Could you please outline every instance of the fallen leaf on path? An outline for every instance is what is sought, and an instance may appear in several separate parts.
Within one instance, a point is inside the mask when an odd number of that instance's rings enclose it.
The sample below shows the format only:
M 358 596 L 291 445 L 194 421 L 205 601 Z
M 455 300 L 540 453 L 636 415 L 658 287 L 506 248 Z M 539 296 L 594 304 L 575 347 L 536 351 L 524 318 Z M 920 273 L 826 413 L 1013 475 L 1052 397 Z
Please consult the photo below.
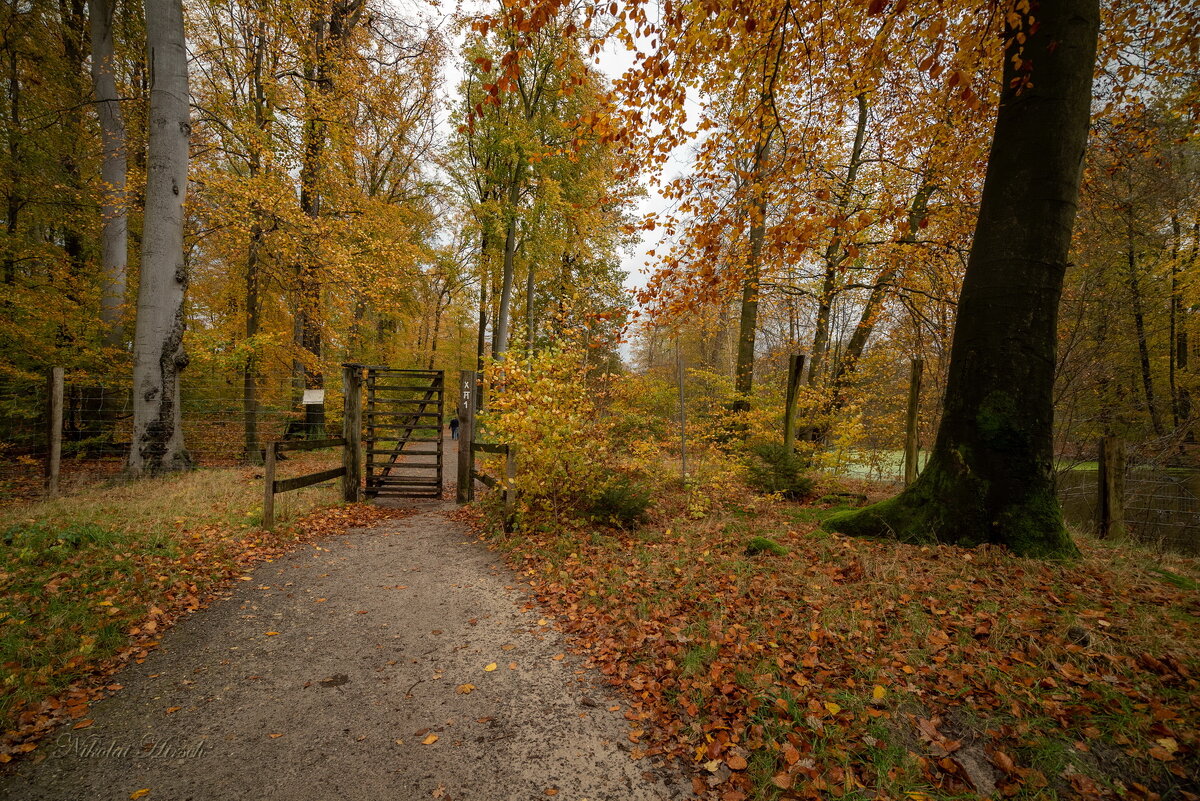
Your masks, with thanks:
M 150 793 L 150 788 L 144 788 L 137 790 L 130 794 L 129 798 L 134 801 L 145 796 Z
M 457 686 L 455 691 L 459 694 L 468 694 L 477 688 L 474 685 L 469 683 L 465 683 Z
M 280 632 L 274 631 L 269 631 L 265 633 L 265 636 L 278 636 Z
M 557 654 L 552 657 L 554 661 L 561 661 L 565 658 L 565 654 L 564 653 L 561 653 Z
M 556 796 L 560 791 L 554 788 L 549 788 L 544 791 L 544 795 L 551 796 Z
M 94 723 L 94 719 L 87 719 L 80 721 L 73 726 L 73 729 L 81 729 L 89 727 Z
M 518 662 L 510 662 L 507 667 L 511 670 L 516 670 L 518 666 Z
M 269 738 L 276 739 L 281 737 L 284 735 L 281 733 L 273 733 L 269 734 Z
M 431 733 L 423 739 L 422 744 L 426 745 L 430 745 L 436 742 L 439 738 L 438 734 Z
M 516 648 L 515 644 L 508 643 L 501 646 L 503 650 L 507 651 L 512 650 Z
M 166 714 L 170 715 L 183 708 L 179 706 L 173 706 L 166 709 Z
M 493 662 L 484 667 L 485 672 L 491 672 L 497 670 L 497 664 Z
M 326 602 L 328 598 L 320 597 L 322 598 L 317 598 L 316 597 L 315 602 L 320 603 Z

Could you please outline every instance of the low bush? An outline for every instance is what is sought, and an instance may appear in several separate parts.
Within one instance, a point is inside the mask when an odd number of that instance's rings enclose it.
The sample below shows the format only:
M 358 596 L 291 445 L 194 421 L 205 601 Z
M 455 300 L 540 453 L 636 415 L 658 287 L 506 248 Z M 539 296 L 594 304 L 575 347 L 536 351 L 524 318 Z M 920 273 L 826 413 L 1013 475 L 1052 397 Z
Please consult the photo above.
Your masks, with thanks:
M 751 446 L 747 466 L 747 479 L 751 486 L 765 494 L 778 494 L 791 499 L 801 499 L 811 494 L 813 487 L 813 480 L 804 474 L 804 463 L 799 456 L 782 445 L 774 443 L 761 443 Z
M 592 503 L 590 516 L 593 520 L 624 529 L 634 528 L 646 521 L 649 508 L 651 504 L 651 489 L 624 475 L 618 475 L 607 483 Z

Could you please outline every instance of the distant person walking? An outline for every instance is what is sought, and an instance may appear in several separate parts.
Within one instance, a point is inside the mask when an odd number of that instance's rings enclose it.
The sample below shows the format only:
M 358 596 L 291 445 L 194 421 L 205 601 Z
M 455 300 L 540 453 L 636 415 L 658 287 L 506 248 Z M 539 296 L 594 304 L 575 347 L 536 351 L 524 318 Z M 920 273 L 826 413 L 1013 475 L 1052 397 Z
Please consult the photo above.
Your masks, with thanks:
M 451 420 L 449 424 L 450 429 L 453 441 L 458 439 L 459 425 L 459 421 L 456 415 Z

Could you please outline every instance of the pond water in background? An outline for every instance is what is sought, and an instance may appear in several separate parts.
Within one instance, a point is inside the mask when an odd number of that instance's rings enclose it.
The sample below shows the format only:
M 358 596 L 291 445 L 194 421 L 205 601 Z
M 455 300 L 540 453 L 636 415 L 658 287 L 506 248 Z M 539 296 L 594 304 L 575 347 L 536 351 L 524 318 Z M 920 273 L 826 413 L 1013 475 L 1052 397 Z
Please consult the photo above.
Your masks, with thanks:
M 1129 533 L 1140 541 L 1190 555 L 1200 555 L 1200 471 L 1165 470 L 1154 468 L 1133 468 L 1126 474 L 1125 515 Z M 1058 494 L 1067 523 L 1080 530 L 1095 533 L 1098 513 L 1098 473 L 1094 470 L 1070 470 L 1057 473 Z

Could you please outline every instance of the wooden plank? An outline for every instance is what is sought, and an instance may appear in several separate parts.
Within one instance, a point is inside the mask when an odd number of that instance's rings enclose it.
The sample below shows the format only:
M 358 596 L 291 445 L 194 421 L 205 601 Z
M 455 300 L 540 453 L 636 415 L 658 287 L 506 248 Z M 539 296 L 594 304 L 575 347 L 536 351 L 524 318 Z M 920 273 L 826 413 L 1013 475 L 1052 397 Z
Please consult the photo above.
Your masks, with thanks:
M 343 439 L 346 443 L 343 455 L 343 501 L 350 503 L 358 502 L 362 473 L 362 369 L 357 365 L 349 364 L 343 366 Z
M 264 495 L 262 525 L 264 529 L 272 530 L 274 522 L 274 503 L 276 460 L 276 443 L 267 443 L 264 467 Z
M 461 504 L 473 500 L 473 483 L 471 479 L 473 472 L 473 454 L 472 441 L 474 437 L 474 418 L 478 373 L 470 370 L 461 370 L 460 375 L 457 404 L 459 448 L 457 471 L 457 482 L 456 501 Z
M 401 417 L 408 418 L 430 418 L 437 419 L 443 415 L 439 412 L 406 412 L 394 410 L 386 410 L 382 409 L 369 411 L 364 413 L 375 418 L 397 418 Z
M 1125 466 L 1124 443 L 1120 438 L 1113 436 L 1103 436 L 1099 446 L 1098 498 L 1098 537 L 1103 538 L 1122 538 L 1126 532 L 1124 508 L 1124 480 Z
M 415 385 L 375 385 L 375 391 L 394 391 L 417 392 L 427 392 L 431 390 L 436 391 L 442 389 L 438 383 L 433 384 Z
M 342 477 L 345 473 L 345 467 L 339 467 L 312 474 L 277 481 L 273 482 L 275 494 L 294 490 L 332 479 Z
M 302 451 L 344 446 L 346 445 L 346 439 L 342 437 L 314 440 L 292 440 L 280 441 L 275 443 L 278 452 L 289 451 Z
M 49 375 L 47 422 L 48 449 L 46 463 L 46 492 L 49 497 L 58 496 L 62 443 L 64 392 L 64 367 L 51 367 Z
M 478 471 L 472 470 L 471 474 L 472 478 L 479 481 L 489 488 L 495 488 L 499 482 L 494 478 Z
M 410 405 L 436 405 L 440 407 L 444 404 L 441 400 L 409 399 L 374 398 L 368 400 L 368 404 L 380 403 Z M 413 414 L 410 411 L 403 414 Z

